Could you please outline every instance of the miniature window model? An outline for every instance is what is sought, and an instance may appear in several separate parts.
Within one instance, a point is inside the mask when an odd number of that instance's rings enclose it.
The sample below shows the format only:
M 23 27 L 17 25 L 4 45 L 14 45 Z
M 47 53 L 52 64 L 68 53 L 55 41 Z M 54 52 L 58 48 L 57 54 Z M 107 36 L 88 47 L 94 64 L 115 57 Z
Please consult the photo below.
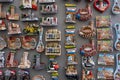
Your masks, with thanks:
M 0 20 L 0 30 L 6 30 L 6 25 L 4 21 L 2 20 Z
M 29 9 L 37 10 L 38 6 L 37 8 L 37 0 L 22 0 L 22 3 L 19 8 L 22 10 L 22 9 L 26 9 L 31 8 Z
M 42 76 L 40 75 L 36 75 L 31 79 L 34 80 L 44 80 L 46 79 Z
M 56 0 L 39 0 L 39 3 L 55 3 Z
M 50 29 L 46 32 L 45 39 L 47 41 L 61 41 L 61 32 L 57 29 Z
M 8 20 L 19 20 L 19 14 L 15 13 L 15 6 L 13 5 L 11 5 L 8 10 L 7 17 Z
M 4 38 L 0 36 L 0 50 L 3 50 L 6 46 L 7 48 L 7 44 Z
M 9 49 L 13 49 L 14 50 L 22 48 L 21 47 L 21 41 L 19 37 L 11 36 L 12 37 L 8 37 L 8 45 Z
M 58 9 L 56 4 L 42 4 L 40 7 L 40 12 L 43 14 L 52 14 L 57 13 Z
M 39 25 L 35 24 L 26 24 L 24 30 L 23 28 L 23 33 L 27 35 L 37 35 L 38 33 L 38 29 Z
M 40 18 L 40 25 L 43 26 L 57 26 L 58 25 L 57 18 L 58 17 L 44 17 Z
M 17 52 L 14 51 L 12 51 L 8 54 L 6 62 L 6 67 L 10 68 L 11 67 L 17 67 L 18 65 L 18 61 L 14 59 L 15 57 L 15 53 Z
M 20 70 L 19 69 L 18 74 L 20 78 L 18 79 L 23 80 L 30 80 L 30 72 L 27 70 Z
M 76 9 L 76 5 L 74 4 L 65 4 L 66 10 L 66 17 L 65 22 L 68 23 L 76 23 L 76 17 L 75 19 Z
M 13 2 L 15 0 L 0 0 L 0 2 Z
M 5 52 L 1 51 L 0 52 L 0 68 L 4 68 L 5 66 Z
M 27 50 L 35 49 L 37 42 L 35 37 L 31 36 L 23 36 L 22 39 L 22 48 L 26 49 Z
M 23 69 L 27 69 L 31 67 L 31 63 L 28 59 L 29 52 L 28 54 L 28 52 L 24 52 L 22 57 L 21 60 L 20 65 L 17 67 Z
M 15 23 L 9 22 L 8 25 L 8 34 L 20 34 L 21 32 L 20 25 Z
M 112 8 L 112 13 L 115 14 L 120 14 L 120 5 L 118 1 L 119 0 L 114 0 L 114 4 Z
M 54 55 L 58 56 L 61 55 L 61 45 L 57 42 L 50 42 L 48 43 L 47 43 L 46 48 L 45 52 L 46 50 L 45 54 L 48 55 Z
M 2 4 L 0 4 L 0 18 L 6 18 L 6 13 L 4 12 L 2 12 Z
M 30 10 L 29 9 L 28 13 L 22 13 L 21 16 L 21 20 L 24 21 L 38 21 L 38 17 L 36 17 L 34 13 Z
M 92 16 L 92 10 L 90 6 L 91 5 L 87 5 L 87 7 L 83 9 L 79 9 L 77 13 L 76 14 L 76 19 L 83 21 L 89 20 Z

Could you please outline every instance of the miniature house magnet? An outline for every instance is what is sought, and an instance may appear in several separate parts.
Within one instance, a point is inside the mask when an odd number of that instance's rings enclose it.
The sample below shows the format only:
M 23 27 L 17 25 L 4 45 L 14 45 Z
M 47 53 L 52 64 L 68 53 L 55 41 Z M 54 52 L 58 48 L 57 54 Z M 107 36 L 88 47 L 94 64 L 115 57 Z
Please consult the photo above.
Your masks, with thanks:
M 6 13 L 2 11 L 2 4 L 0 4 L 0 18 L 6 18 Z

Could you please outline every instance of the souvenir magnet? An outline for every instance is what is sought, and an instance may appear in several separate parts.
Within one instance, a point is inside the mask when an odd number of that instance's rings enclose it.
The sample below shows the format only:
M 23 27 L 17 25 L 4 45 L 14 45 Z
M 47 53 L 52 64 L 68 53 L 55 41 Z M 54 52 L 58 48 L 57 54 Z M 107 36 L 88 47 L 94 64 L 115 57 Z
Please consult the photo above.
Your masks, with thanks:
M 3 7 L 1 3 L 0 5 L 0 18 L 6 18 L 6 13 L 2 11 L 2 7 Z M 1 2 L 1 1 L 0 0 L 0 2 Z
M 7 44 L 4 38 L 0 36 L 0 50 L 3 50 L 6 46 L 7 48 Z
M 0 68 L 4 68 L 5 66 L 5 52 L 1 51 L 0 52 Z
M 5 80 L 5 76 L 2 70 L 0 70 L 0 80 Z
M 14 50 L 22 48 L 21 47 L 21 41 L 19 37 L 11 36 L 12 37 L 8 37 L 8 45 L 9 49 L 13 49 Z
M 8 10 L 7 15 L 7 19 L 10 20 L 19 20 L 19 14 L 15 13 L 15 6 L 13 5 L 11 5 Z
M 10 68 L 11 67 L 17 67 L 18 65 L 18 61 L 14 59 L 15 57 L 16 51 L 13 51 L 9 52 L 9 53 L 6 60 L 6 67 Z
M 45 64 L 43 63 L 41 63 L 40 58 L 41 55 L 39 54 L 35 55 L 34 56 L 34 62 L 33 69 L 38 70 L 36 71 L 44 69 L 45 68 Z
M 95 9 L 101 12 L 103 12 L 107 10 L 110 6 L 110 0 L 94 0 L 94 4 L 93 4 Z
M 0 2 L 13 2 L 15 0 L 0 0 Z
M 28 52 L 24 52 L 22 58 L 21 59 L 20 66 L 19 64 L 18 68 L 25 69 L 30 68 L 31 64 L 31 62 L 27 59 L 28 57 L 29 52 L 28 54 Z
M 34 80 L 44 80 L 46 79 L 42 76 L 40 75 L 36 75 L 31 79 Z
M 43 35 L 43 30 L 44 32 L 43 27 L 39 27 L 41 28 L 38 28 L 39 36 L 39 41 L 36 48 L 36 51 L 39 52 L 39 53 L 44 51 L 44 45 L 42 40 L 43 38 L 42 39 Z
M 119 52 L 116 56 L 116 69 L 114 73 L 114 80 L 120 80 L 120 54 Z
M 0 30 L 6 30 L 6 25 L 4 21 L 5 20 L 0 20 Z
M 92 22 L 91 20 L 90 25 L 86 26 L 83 26 L 79 31 L 79 35 L 83 37 L 84 38 L 92 38 L 96 35 L 96 31 L 95 30 L 93 20 Z
M 19 77 L 20 76 L 19 80 L 30 80 L 30 72 L 27 70 L 19 70 L 18 73 Z
M 112 13 L 115 14 L 120 14 L 120 5 L 118 1 L 119 0 L 114 0 L 114 4 L 112 8 Z
M 75 54 L 66 54 L 67 56 L 67 65 L 73 65 L 78 64 L 77 59 Z
M 39 0 L 39 3 L 55 3 L 57 1 L 55 0 Z

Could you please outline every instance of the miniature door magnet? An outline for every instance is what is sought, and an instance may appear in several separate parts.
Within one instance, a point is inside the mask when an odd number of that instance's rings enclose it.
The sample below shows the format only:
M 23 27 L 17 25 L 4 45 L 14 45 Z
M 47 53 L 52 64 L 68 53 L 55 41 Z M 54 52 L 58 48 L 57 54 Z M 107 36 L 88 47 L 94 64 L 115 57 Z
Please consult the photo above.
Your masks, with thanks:
M 44 45 L 42 40 L 43 34 L 43 27 L 41 27 L 38 29 L 39 33 L 39 41 L 36 48 L 36 51 L 39 52 L 39 53 L 44 51 Z
M 112 8 L 112 13 L 115 14 L 120 14 L 120 5 L 118 1 L 119 0 L 114 0 L 114 4 Z
M 80 49 L 80 54 L 87 57 L 88 56 L 92 56 L 96 54 L 96 48 L 95 50 L 94 40 L 92 40 L 91 43 L 83 45 L 82 46 Z
M 6 18 L 6 13 L 2 11 L 2 4 L 0 4 L 0 18 Z
M 94 8 L 99 11 L 102 12 L 106 11 L 109 7 L 110 5 L 110 0 L 95 0 L 93 6 L 94 4 Z
M 15 13 L 15 6 L 13 5 L 11 5 L 8 10 L 7 17 L 8 20 L 19 20 L 19 14 Z
M 92 16 L 92 10 L 90 5 L 86 5 L 88 6 L 84 9 L 79 9 L 77 13 L 76 14 L 76 19 L 81 20 L 79 21 L 84 21 L 89 20 Z
M 66 17 L 65 22 L 68 23 L 76 23 L 76 17 L 75 19 L 76 9 L 76 5 L 74 4 L 65 4 L 66 10 Z
M 8 45 L 9 49 L 13 49 L 14 50 L 22 48 L 21 47 L 21 41 L 19 37 L 10 36 L 12 37 L 8 37 Z
M 33 69 L 38 70 L 36 71 L 41 70 L 45 68 L 45 64 L 43 63 L 41 63 L 40 58 L 41 55 L 39 54 L 35 55 L 34 54 L 34 59 L 35 61 L 34 62 Z
M 93 38 L 96 34 L 95 28 L 94 27 L 94 23 L 92 22 L 89 23 L 91 24 L 87 26 L 83 26 L 79 31 L 79 35 L 83 37 L 84 38 Z
M 4 21 L 5 20 L 0 20 L 0 30 L 6 30 L 6 25 Z
M 23 36 L 22 39 L 22 48 L 26 49 L 27 50 L 35 49 L 37 42 L 35 37 L 31 36 Z
M 0 2 L 13 2 L 15 0 L 0 0 Z
M 0 36 L 0 50 L 3 50 L 6 46 L 7 48 L 7 44 L 4 38 Z
M 116 40 L 114 44 L 114 46 L 116 50 L 120 50 L 120 24 L 118 23 L 117 22 L 114 26 L 114 27 L 116 34 Z
M 5 66 L 5 52 L 1 51 L 0 52 L 0 68 L 4 68 Z
M 42 76 L 40 75 L 36 75 L 31 79 L 34 80 L 44 80 L 46 79 Z
M 18 61 L 14 59 L 15 57 L 15 53 L 17 52 L 14 51 L 12 51 L 8 54 L 6 62 L 6 67 L 10 68 L 11 67 L 17 67 L 18 65 Z
M 19 8 L 22 10 L 25 9 L 30 9 L 28 8 L 35 10 L 37 10 L 38 9 L 37 4 L 37 0 L 22 0 L 22 3 Z
M 20 66 L 19 64 L 18 68 L 25 69 L 30 68 L 31 64 L 31 62 L 27 59 L 28 57 L 29 52 L 28 54 L 28 52 L 24 52 L 22 58 L 21 59 Z
M 30 72 L 27 70 L 19 70 L 18 73 L 19 77 L 20 76 L 19 80 L 30 80 Z
M 40 25 L 43 26 L 57 26 L 58 25 L 57 18 L 58 17 L 44 17 L 40 18 Z
M 44 4 L 45 3 L 55 3 L 57 1 L 55 0 L 39 0 L 39 3 L 43 4 L 42 3 Z
M 16 71 L 14 70 L 7 70 L 4 72 L 5 76 L 5 80 L 17 80 L 17 78 Z
M 120 80 L 120 54 L 119 52 L 116 56 L 116 69 L 114 73 L 114 80 Z

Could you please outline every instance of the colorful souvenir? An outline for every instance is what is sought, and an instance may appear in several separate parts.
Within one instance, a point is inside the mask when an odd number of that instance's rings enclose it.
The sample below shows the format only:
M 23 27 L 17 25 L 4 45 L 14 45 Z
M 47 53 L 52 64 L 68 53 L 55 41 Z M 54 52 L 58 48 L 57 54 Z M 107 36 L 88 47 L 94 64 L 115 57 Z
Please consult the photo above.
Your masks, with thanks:
M 21 60 L 20 64 L 19 64 L 18 68 L 25 69 L 30 68 L 31 64 L 31 63 L 28 59 L 28 58 L 29 53 L 28 52 L 24 52 L 22 57 Z
M 15 6 L 13 5 L 11 5 L 8 10 L 7 15 L 7 19 L 10 20 L 19 20 L 19 14 L 15 13 Z
M 103 12 L 107 10 L 110 6 L 110 0 L 94 0 L 94 4 L 93 4 L 95 9 L 101 12 Z
M 89 69 L 93 69 L 95 65 L 95 63 L 93 59 L 93 57 L 89 56 L 87 57 L 83 56 L 82 59 L 82 64 L 83 68 L 88 70 Z
M 30 11 L 29 9 L 28 13 L 22 13 L 21 16 L 21 21 L 27 22 L 32 21 L 30 22 L 34 21 L 38 21 L 39 20 L 37 16 L 36 18 L 35 12 L 34 14 L 31 9 Z
M 11 67 L 17 67 L 18 65 L 18 61 L 14 59 L 15 57 L 16 51 L 13 51 L 9 52 L 9 53 L 6 60 L 6 67 L 10 68 Z
M 5 78 L 4 74 L 2 70 L 0 70 L 0 80 L 5 80 Z
M 83 37 L 84 38 L 93 38 L 96 34 L 95 27 L 94 29 L 94 24 L 91 20 L 90 25 L 87 26 L 83 26 L 79 31 L 79 35 Z
M 92 71 L 90 70 L 83 69 L 82 72 L 82 80 L 95 80 L 95 77 Z
M 19 79 L 20 80 L 30 80 L 30 72 L 27 70 L 20 70 L 18 71 Z
M 17 80 L 17 75 L 15 70 L 8 70 L 8 69 L 4 72 L 5 76 L 5 80 Z
M 110 27 L 111 25 L 111 16 L 96 16 L 96 26 L 97 28 L 104 27 L 105 28 L 106 27 Z
M 57 42 L 48 42 L 46 46 L 45 55 L 50 56 L 48 55 L 60 56 L 61 54 L 61 45 Z
M 13 2 L 15 0 L 0 0 L 0 2 Z
M 96 54 L 96 50 L 94 42 L 94 40 L 91 40 L 91 43 L 86 44 L 82 45 L 82 47 L 80 49 L 80 54 L 87 57 L 88 56 L 92 56 Z
M 105 53 L 106 54 L 99 54 L 98 61 L 98 63 L 99 65 L 112 66 L 114 65 L 114 55 L 113 54 L 109 54 Z
M 112 8 L 112 13 L 115 14 L 120 14 L 120 6 L 118 0 L 114 0 L 114 4 Z
M 0 30 L 6 30 L 6 25 L 4 21 L 5 20 L 0 20 Z
M 26 24 L 24 30 L 23 28 L 23 33 L 27 35 L 37 35 L 38 33 L 38 29 L 39 25 L 35 24 Z
M 21 30 L 20 25 L 15 23 L 9 22 L 8 25 L 8 34 L 20 34 L 21 32 Z
M 41 63 L 40 58 L 40 54 L 36 54 L 38 55 L 34 55 L 34 59 L 35 61 L 34 62 L 33 69 L 38 70 L 36 71 L 41 70 L 45 68 L 45 64 L 43 63 Z
M 57 18 L 58 17 L 44 17 L 40 18 L 40 25 L 43 26 L 57 26 L 58 25 Z
M 5 66 L 5 52 L 1 51 L 0 52 L 0 68 L 4 68 Z M 0 71 L 0 73 L 1 73 L 1 72 Z
M 0 50 L 3 50 L 6 46 L 7 48 L 7 44 L 4 38 L 0 36 Z
M 65 4 L 66 10 L 66 17 L 65 22 L 68 23 L 76 23 L 76 17 L 75 19 L 76 9 L 76 5 L 74 4 Z
M 42 40 L 43 34 L 43 27 L 39 27 L 41 28 L 38 28 L 39 34 L 39 41 L 36 48 L 36 51 L 39 52 L 39 53 L 44 51 L 44 45 Z
M 7 38 L 9 39 L 6 41 L 8 41 L 8 45 L 9 49 L 13 49 L 14 50 L 22 48 L 21 47 L 21 41 L 19 37 L 12 36 Z
M 78 64 L 77 59 L 75 54 L 66 54 L 67 56 L 67 64 L 69 65 L 73 65 Z
M 28 8 L 35 10 L 37 10 L 38 9 L 37 4 L 37 0 L 22 0 L 22 3 L 19 8 L 22 10 L 23 9 L 30 9 Z
M 44 80 L 46 79 L 42 76 L 40 75 L 36 75 L 31 79 L 34 80 Z
M 101 40 L 103 41 L 98 40 L 97 43 L 97 51 L 100 52 L 112 52 L 113 50 L 113 41 L 111 40 Z
M 56 4 L 54 3 L 52 4 L 42 4 L 40 7 L 40 12 L 43 14 L 53 14 L 57 13 L 58 9 Z
M 120 50 L 120 24 L 118 23 L 117 22 L 114 26 L 115 31 L 116 35 L 116 40 L 114 44 L 114 46 L 116 50 Z
M 98 28 L 97 31 L 97 38 L 98 40 L 102 40 L 105 39 L 103 40 L 109 39 L 113 39 L 112 30 L 111 28 Z
M 97 79 L 98 80 L 114 80 L 113 77 L 113 70 L 114 72 L 113 68 L 98 68 Z
M 39 3 L 55 3 L 56 0 L 39 0 Z
M 22 39 L 22 48 L 23 48 L 27 50 L 35 49 L 37 42 L 35 37 L 33 36 L 23 36 Z
M 92 16 L 92 10 L 90 5 L 87 5 L 87 7 L 82 9 L 79 9 L 77 13 L 76 14 L 76 19 L 81 20 L 79 21 L 84 21 L 89 20 Z
M 46 31 L 45 36 L 45 40 L 48 41 L 61 41 L 61 32 L 57 29 L 48 29 L 50 30 Z
M 3 7 L 1 3 L 0 5 L 0 18 L 6 18 L 6 13 L 4 12 L 2 12 L 2 7 Z M 1 0 L 0 1 L 1 2 Z
M 120 54 L 119 52 L 116 56 L 116 69 L 114 73 L 114 80 L 120 80 Z

